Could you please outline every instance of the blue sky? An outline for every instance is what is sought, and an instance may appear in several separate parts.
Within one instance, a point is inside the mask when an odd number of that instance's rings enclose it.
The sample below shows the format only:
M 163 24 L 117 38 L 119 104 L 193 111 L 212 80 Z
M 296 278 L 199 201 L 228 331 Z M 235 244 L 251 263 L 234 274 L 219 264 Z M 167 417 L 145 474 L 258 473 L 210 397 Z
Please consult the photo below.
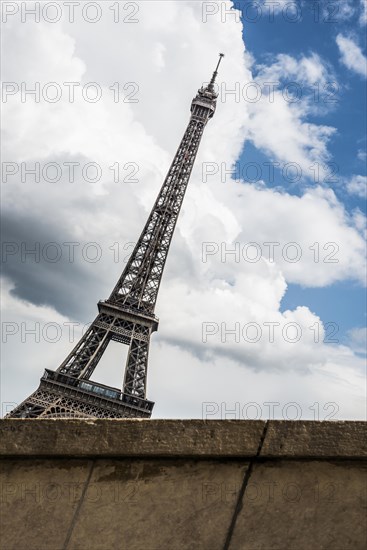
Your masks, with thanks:
M 366 176 L 366 159 L 363 154 L 366 150 L 366 80 L 362 75 L 355 72 L 340 61 L 341 54 L 336 41 L 338 34 L 349 37 L 359 46 L 364 54 L 366 50 L 365 27 L 361 24 L 362 2 L 355 0 L 351 2 L 297 2 L 299 13 L 297 22 L 290 22 L 292 11 L 284 12 L 285 7 L 276 13 L 272 21 L 269 15 L 269 7 L 262 7 L 260 18 L 248 2 L 235 1 L 235 6 L 241 11 L 244 28 L 243 36 L 247 51 L 254 57 L 253 74 L 255 81 L 258 65 L 273 63 L 278 54 L 286 54 L 298 58 L 316 53 L 329 68 L 333 87 L 326 90 L 320 89 L 320 102 L 315 105 L 322 108 L 306 118 L 308 122 L 330 126 L 337 129 L 328 144 L 329 157 L 328 164 L 331 170 L 336 172 L 331 183 L 327 177 L 323 185 L 331 187 L 351 216 L 356 208 L 366 213 L 366 199 L 346 192 L 345 183 L 356 174 Z M 299 305 L 306 305 L 321 318 L 324 323 L 333 322 L 339 326 L 338 339 L 342 343 L 348 339 L 348 330 L 366 325 L 366 296 L 364 287 L 353 281 L 344 281 L 319 288 L 312 288 L 290 283 L 282 302 L 282 310 L 291 309 Z M 274 167 L 274 180 L 270 182 L 268 169 L 261 170 L 262 178 L 268 187 L 281 186 L 290 194 L 301 195 L 305 188 L 315 186 L 313 180 L 305 176 L 295 184 L 283 177 L 281 171 Z M 246 145 L 238 162 L 240 167 L 254 161 L 261 166 L 273 159 L 251 142 Z M 323 102 L 326 91 L 334 92 L 331 96 L 337 100 L 331 104 Z M 256 181 L 257 173 L 248 169 L 248 176 Z M 304 95 L 310 91 L 302 88 Z

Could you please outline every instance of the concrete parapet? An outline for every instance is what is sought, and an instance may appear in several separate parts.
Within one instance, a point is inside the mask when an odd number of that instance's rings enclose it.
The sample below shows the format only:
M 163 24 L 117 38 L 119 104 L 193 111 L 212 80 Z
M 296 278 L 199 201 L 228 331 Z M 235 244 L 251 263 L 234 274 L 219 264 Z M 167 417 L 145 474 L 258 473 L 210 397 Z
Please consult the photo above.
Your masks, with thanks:
M 366 540 L 366 422 L 332 422 L 217 420 L 112 420 L 47 419 L 35 420 L 0 419 L 1 511 L 0 549 L 5 550 L 208 550 L 222 549 L 243 550 L 331 550 L 364 549 Z

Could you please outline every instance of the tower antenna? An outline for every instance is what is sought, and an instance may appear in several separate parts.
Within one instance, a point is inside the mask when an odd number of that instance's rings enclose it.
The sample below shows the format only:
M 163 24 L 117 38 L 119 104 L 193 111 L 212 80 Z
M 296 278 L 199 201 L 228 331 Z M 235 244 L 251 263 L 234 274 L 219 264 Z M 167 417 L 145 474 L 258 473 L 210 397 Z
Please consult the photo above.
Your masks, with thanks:
M 214 84 L 218 73 L 218 69 L 223 57 L 224 57 L 224 53 L 219 53 L 219 58 L 215 71 L 214 71 L 210 82 L 208 86 L 209 91 L 213 91 L 214 87 Z

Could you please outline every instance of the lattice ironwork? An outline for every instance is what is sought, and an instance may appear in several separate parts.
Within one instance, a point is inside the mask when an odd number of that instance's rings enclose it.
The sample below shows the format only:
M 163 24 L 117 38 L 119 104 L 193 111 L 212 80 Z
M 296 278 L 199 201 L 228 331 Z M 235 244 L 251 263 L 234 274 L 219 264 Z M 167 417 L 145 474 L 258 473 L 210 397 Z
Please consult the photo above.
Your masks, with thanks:
M 154 316 L 155 305 L 167 255 L 204 129 L 209 119 L 215 114 L 217 96 L 214 90 L 214 85 L 222 55 L 221 54 L 209 85 L 201 87 L 192 102 L 190 121 L 141 235 L 122 274 L 108 299 L 98 303 L 99 314 L 74 348 L 55 372 L 46 369 L 38 390 L 6 416 L 22 418 L 55 417 L 86 417 L 91 418 L 150 417 L 154 404 L 146 399 L 146 382 L 150 336 L 158 327 L 158 319 Z M 122 391 L 89 381 L 98 363 L 111 340 L 126 344 L 129 348 Z

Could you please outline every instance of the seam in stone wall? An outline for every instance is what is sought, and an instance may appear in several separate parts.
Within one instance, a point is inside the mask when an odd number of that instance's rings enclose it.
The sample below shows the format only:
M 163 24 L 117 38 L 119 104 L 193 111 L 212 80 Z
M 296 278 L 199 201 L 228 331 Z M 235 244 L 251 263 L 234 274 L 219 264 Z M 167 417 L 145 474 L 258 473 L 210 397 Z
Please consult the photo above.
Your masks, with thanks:
M 87 478 L 83 488 L 83 490 L 77 506 L 73 515 L 62 550 L 67 550 L 69 545 L 70 540 L 77 520 L 78 518 L 81 507 L 84 501 L 85 495 L 88 488 L 95 464 L 95 459 L 91 463 L 91 464 Z
M 237 519 L 240 512 L 241 512 L 243 505 L 243 500 L 252 472 L 255 461 L 256 462 L 260 455 L 265 439 L 269 424 L 269 421 L 266 421 L 256 454 L 255 458 L 250 460 L 249 465 L 245 473 L 241 487 L 239 493 L 236 504 L 226 538 L 224 545 L 223 550 L 229 550 Z

